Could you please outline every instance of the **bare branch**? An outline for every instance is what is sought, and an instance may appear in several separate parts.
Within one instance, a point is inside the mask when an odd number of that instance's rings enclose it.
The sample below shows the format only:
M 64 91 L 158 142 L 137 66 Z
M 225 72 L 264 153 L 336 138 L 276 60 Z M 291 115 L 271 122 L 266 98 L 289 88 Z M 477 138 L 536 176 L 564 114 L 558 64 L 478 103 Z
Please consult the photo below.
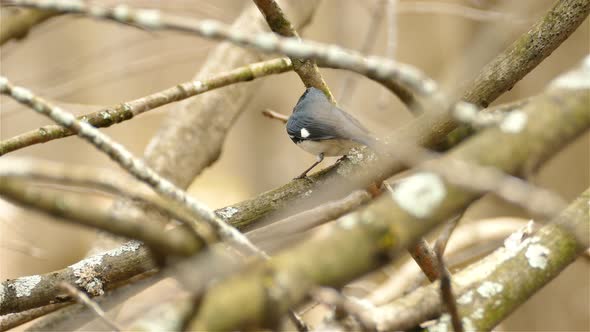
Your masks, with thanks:
M 253 0 L 258 8 L 264 16 L 271 30 L 282 36 L 289 37 L 293 37 L 299 39 L 299 36 L 291 23 L 284 14 L 282 10 L 275 0 Z M 337 104 L 331 92 L 320 73 L 318 68 L 314 60 L 308 59 L 303 60 L 296 57 L 290 57 L 293 64 L 293 69 L 299 76 L 306 87 L 315 87 L 324 92 L 324 93 L 333 104 Z
M 28 276 L 2 282 L 0 286 L 0 290 L 3 295 L 0 305 L 0 315 L 19 312 L 47 305 L 51 303 L 67 301 L 62 292 L 56 285 L 63 281 L 73 284 L 92 296 L 102 295 L 107 290 L 118 285 L 134 276 L 154 270 L 157 266 L 151 259 L 149 250 L 136 241 L 132 241 L 120 247 L 97 255 L 88 257 L 70 266 L 63 269 L 44 274 Z
M 455 332 L 463 332 L 464 330 L 460 315 L 459 314 L 455 297 L 453 293 L 451 282 L 451 277 L 449 272 L 446 268 L 443 257 L 443 253 L 441 251 L 437 251 L 436 254 L 438 259 L 440 279 L 440 294 L 442 303 L 445 305 L 447 311 L 451 317 L 452 326 Z
M 207 79 L 197 80 L 181 83 L 170 88 L 136 99 L 80 116 L 76 119 L 90 123 L 93 127 L 107 127 L 128 120 L 143 113 L 173 102 L 179 101 L 216 89 L 240 82 L 245 82 L 269 75 L 282 73 L 292 69 L 290 60 L 286 58 L 279 58 L 247 65 L 226 72 L 211 76 Z M 50 141 L 56 139 L 76 135 L 73 131 L 58 125 L 47 125 L 0 142 L 0 156 L 7 153 L 29 146 Z
M 0 331 L 6 331 L 12 329 L 26 323 L 38 318 L 46 315 L 62 308 L 71 304 L 67 303 L 55 303 L 21 312 L 2 315 L 0 318 Z

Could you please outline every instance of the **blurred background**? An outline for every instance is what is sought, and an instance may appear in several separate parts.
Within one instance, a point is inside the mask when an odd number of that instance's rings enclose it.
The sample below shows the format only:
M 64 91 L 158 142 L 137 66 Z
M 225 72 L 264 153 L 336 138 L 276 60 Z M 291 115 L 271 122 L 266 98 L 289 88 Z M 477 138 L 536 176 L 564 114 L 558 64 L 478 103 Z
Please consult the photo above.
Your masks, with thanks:
M 79 115 L 154 92 L 191 79 L 216 43 L 200 38 L 169 32 L 150 32 L 131 27 L 74 16 L 64 16 L 51 19 L 33 30 L 24 40 L 7 42 L 0 50 L 0 72 L 17 84 L 24 86 Z M 505 48 L 552 5 L 553 0 L 529 0 L 397 1 L 397 11 L 391 26 L 382 1 L 323 0 L 311 23 L 299 32 L 303 38 L 331 43 L 377 55 L 393 55 L 395 59 L 417 66 L 439 82 L 451 93 L 461 92 L 483 65 Z M 221 158 L 192 183 L 190 193 L 215 208 L 238 202 L 288 182 L 313 162 L 314 158 L 298 148 L 289 140 L 282 123 L 261 117 L 261 110 L 268 108 L 288 115 L 304 89 L 297 75 L 291 72 L 241 84 L 258 84 L 257 91 L 227 137 Z M 59 269 L 84 257 L 96 234 L 83 228 L 55 222 L 44 216 L 26 211 L 0 200 L 0 278 L 4 279 Z M 590 260 L 580 259 L 502 324 L 503 330 L 590 330 Z M 376 83 L 349 72 L 322 69 L 322 74 L 343 108 L 355 116 L 375 133 L 386 134 L 413 118 L 397 99 Z M 590 185 L 590 136 L 586 133 L 547 163 L 533 178 L 533 182 L 556 191 L 569 202 Z M 551 79 L 576 65 L 590 50 L 590 27 L 587 19 L 567 41 L 529 75 L 493 104 L 498 104 L 540 94 Z M 230 24 L 250 2 L 246 0 L 220 0 L 202 1 L 186 0 L 158 1 L 139 0 L 135 1 L 101 1 L 101 3 L 128 3 L 133 6 L 158 8 L 168 12 L 202 19 L 209 18 Z M 71 137 L 17 151 L 10 154 L 84 165 L 102 166 L 120 171 L 107 157 L 76 137 Z M 143 114 L 135 119 L 103 130 L 139 156 L 165 117 L 172 116 L 177 105 L 173 104 Z M 48 119 L 18 105 L 5 97 L 0 97 L 0 138 L 5 139 L 49 123 Z M 487 196 L 471 207 L 463 219 L 467 222 L 491 217 L 512 216 L 528 218 L 526 213 L 491 196 Z M 335 160 L 331 157 L 320 166 L 325 167 Z M 108 204 L 103 198 L 96 198 L 96 204 Z

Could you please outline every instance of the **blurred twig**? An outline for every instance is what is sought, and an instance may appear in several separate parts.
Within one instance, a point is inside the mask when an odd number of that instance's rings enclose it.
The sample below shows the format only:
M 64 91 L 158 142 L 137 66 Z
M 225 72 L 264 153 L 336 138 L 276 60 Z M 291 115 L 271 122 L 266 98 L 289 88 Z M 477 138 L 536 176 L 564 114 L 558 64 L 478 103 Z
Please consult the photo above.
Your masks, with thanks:
M 52 17 L 53 17 L 59 14 L 57 12 L 44 10 L 32 9 L 1 8 L 5 11 L 0 22 L 0 45 L 2 45 L 6 42 L 12 39 L 20 39 L 25 37 L 32 28 Z
M 286 124 L 288 120 L 288 116 L 282 114 L 271 110 L 270 109 L 266 109 L 262 111 L 262 114 L 266 117 L 271 119 L 275 119 L 280 121 Z
M 193 217 L 175 203 L 154 194 L 147 186 L 138 188 L 136 184 L 121 176 L 117 176 L 111 170 L 82 166 L 64 164 L 42 160 L 13 157 L 5 157 L 0 160 L 0 179 L 13 179 L 47 181 L 63 185 L 70 185 L 96 189 L 118 196 L 144 203 L 146 209 L 154 209 L 172 218 L 182 220 L 184 224 L 196 223 Z M 206 229 L 202 229 L 198 232 L 205 237 L 206 242 L 214 241 L 214 234 L 207 235 Z
M 9 200 L 59 218 L 59 220 L 67 221 L 107 231 L 111 233 L 129 238 L 139 239 L 158 252 L 182 255 L 189 255 L 200 249 L 204 243 L 196 242 L 189 232 L 181 228 L 165 231 L 165 226 L 159 223 L 149 222 L 143 222 L 139 219 L 130 217 L 125 218 L 111 213 L 110 209 L 102 208 L 98 206 L 89 207 L 88 200 L 81 197 L 77 194 L 56 194 L 50 191 L 33 187 L 25 181 L 0 177 L 0 195 Z
M 70 284 L 65 282 L 62 282 L 58 285 L 62 288 L 69 294 L 80 302 L 87 307 L 109 327 L 114 331 L 122 331 L 123 329 L 117 324 L 106 316 L 105 312 L 101 309 L 99 305 L 93 301 L 84 293 L 79 290 L 75 287 Z
M 451 275 L 450 274 L 446 267 L 443 256 L 443 250 L 436 250 L 436 257 L 438 260 L 440 279 L 440 291 L 441 301 L 444 305 L 451 318 L 452 325 L 455 332 L 463 332 L 464 329 L 457 307 L 456 299 L 452 289 Z M 443 249 L 440 246 L 439 249 Z
M 386 5 L 386 0 L 377 0 L 371 12 L 369 20 L 369 25 L 363 38 L 363 42 L 359 50 L 362 54 L 368 54 L 376 42 L 378 35 L 378 29 L 383 18 L 385 3 Z M 356 86 L 358 78 L 348 73 L 345 77 L 340 89 L 339 96 L 340 105 L 347 105 L 350 101 Z
M 449 3 L 434 1 L 413 1 L 411 2 L 404 2 L 400 3 L 397 9 L 397 13 L 426 14 L 436 14 L 451 15 L 477 21 L 490 22 L 495 22 L 500 21 L 513 24 L 522 24 L 527 23 L 531 20 L 508 13 L 504 13 L 495 11 L 479 9 L 454 3 Z
M 2 315 L 0 318 L 0 331 L 7 331 L 14 328 L 38 318 L 70 305 L 70 303 L 55 303 L 32 309 L 20 312 Z

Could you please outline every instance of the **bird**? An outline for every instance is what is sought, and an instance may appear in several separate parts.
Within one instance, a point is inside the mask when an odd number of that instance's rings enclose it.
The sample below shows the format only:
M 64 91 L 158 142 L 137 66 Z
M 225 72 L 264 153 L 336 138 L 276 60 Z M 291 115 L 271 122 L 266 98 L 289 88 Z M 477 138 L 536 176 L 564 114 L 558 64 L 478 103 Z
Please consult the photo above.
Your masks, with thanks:
M 313 87 L 308 87 L 296 104 L 286 124 L 286 130 L 291 140 L 300 148 L 316 156 L 316 162 L 294 179 L 301 179 L 306 177 L 308 172 L 324 160 L 325 156 L 345 156 L 351 149 L 362 146 L 375 147 L 378 139 L 357 120 L 352 116 L 330 102 L 322 91 Z

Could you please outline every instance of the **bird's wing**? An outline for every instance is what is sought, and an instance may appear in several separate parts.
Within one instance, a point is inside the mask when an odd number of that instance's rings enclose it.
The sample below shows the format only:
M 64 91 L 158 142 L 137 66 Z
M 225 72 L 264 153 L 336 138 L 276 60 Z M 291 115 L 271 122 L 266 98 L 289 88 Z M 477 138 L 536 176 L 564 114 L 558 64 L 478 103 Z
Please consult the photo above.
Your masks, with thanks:
M 313 112 L 313 116 L 304 116 L 299 112 L 294 112 L 287 123 L 287 129 L 288 133 L 292 138 L 299 139 L 326 140 L 324 139 L 349 139 L 363 144 L 367 144 L 370 135 L 368 130 L 363 127 L 359 122 L 350 115 L 330 104 L 315 105 Z

